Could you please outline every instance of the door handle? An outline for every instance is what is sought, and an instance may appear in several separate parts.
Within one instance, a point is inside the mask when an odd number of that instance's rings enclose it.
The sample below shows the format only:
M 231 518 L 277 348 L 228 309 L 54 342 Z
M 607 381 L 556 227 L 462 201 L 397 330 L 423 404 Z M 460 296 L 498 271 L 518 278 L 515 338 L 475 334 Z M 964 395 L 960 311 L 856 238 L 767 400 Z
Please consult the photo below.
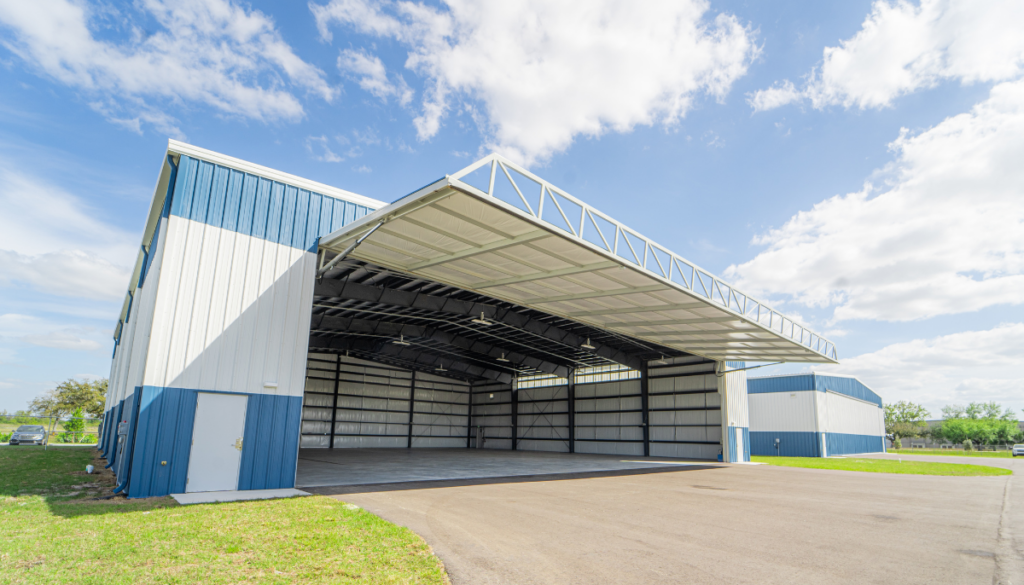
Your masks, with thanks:
M 243 445 L 243 439 L 238 437 L 234 443 L 234 447 L 239 451 L 242 451 Z

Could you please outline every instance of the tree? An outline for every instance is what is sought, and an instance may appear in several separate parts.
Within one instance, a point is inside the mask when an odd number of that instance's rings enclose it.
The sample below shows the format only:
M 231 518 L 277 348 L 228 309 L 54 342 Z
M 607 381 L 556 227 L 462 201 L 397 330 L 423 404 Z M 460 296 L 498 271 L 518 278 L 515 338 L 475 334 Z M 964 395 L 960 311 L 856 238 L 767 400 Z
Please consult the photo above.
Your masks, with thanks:
M 888 404 L 884 406 L 885 432 L 893 443 L 894 448 L 900 449 L 901 445 L 900 437 L 918 437 L 928 433 L 928 426 L 925 420 L 930 414 L 923 406 L 907 401 L 901 401 L 894 404 Z
M 103 411 L 108 381 L 104 379 L 91 382 L 87 381 L 79 381 L 72 378 L 58 384 L 55 388 L 32 400 L 29 404 L 30 411 L 43 416 L 51 417 L 50 435 L 58 419 L 67 417 L 76 411 L 81 411 L 95 417 L 100 415 Z
M 968 440 L 975 445 L 981 445 L 999 443 L 1011 443 L 1019 440 L 1022 434 L 1012 409 L 1004 408 L 996 402 L 972 403 L 965 407 L 957 405 L 949 405 L 943 408 L 944 421 L 931 432 L 937 439 L 943 439 L 952 443 L 964 443 Z

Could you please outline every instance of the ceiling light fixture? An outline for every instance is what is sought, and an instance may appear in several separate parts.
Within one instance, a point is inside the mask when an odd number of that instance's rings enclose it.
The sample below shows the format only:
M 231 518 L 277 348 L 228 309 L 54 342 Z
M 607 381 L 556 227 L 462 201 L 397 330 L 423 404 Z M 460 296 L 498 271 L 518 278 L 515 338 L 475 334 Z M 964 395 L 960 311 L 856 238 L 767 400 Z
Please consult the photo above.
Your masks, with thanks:
M 444 372 L 448 371 L 444 368 L 443 363 L 439 363 L 439 364 L 436 369 L 436 371 L 440 372 Z
M 500 358 L 496 358 L 496 361 L 501 362 L 509 362 L 509 360 L 505 358 L 505 354 L 503 351 Z
M 475 318 L 470 322 L 480 325 L 485 326 L 489 326 L 494 324 L 486 318 L 484 312 L 481 312 L 479 318 Z
M 589 350 L 595 350 L 596 348 L 595 346 L 591 345 L 590 339 L 588 336 L 585 343 L 580 346 L 581 348 Z
M 404 346 L 408 346 L 412 345 L 408 342 L 404 340 L 404 336 L 402 335 L 401 334 L 399 340 L 393 340 L 392 343 L 397 345 Z

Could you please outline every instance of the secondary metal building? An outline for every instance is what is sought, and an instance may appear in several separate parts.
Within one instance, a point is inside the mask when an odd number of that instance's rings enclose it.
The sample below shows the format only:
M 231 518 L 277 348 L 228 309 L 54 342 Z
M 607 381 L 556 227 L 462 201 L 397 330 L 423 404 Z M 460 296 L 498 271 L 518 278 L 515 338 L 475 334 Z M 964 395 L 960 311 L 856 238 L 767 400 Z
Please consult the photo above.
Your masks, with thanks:
M 747 382 L 750 424 L 750 448 L 753 455 L 768 455 L 818 457 L 877 452 L 885 452 L 885 432 L 882 400 L 877 394 L 854 377 L 810 373 L 750 378 Z
M 118 489 L 133 498 L 185 492 L 293 487 L 300 449 L 383 448 L 468 448 L 677 457 L 742 461 L 750 459 L 745 361 L 837 362 L 835 347 L 826 340 L 521 167 L 494 154 L 389 204 L 171 140 L 157 183 L 135 270 L 118 323 L 101 449 L 118 476 Z

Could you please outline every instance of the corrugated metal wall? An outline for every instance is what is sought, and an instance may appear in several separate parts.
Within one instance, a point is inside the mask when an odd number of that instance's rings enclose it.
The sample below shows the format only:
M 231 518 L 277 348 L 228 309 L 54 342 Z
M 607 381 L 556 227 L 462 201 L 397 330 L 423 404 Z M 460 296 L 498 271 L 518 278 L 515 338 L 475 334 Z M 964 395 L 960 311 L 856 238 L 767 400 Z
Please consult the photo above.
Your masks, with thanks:
M 599 453 L 638 456 L 644 456 L 643 433 L 643 411 L 641 401 L 641 381 L 637 378 L 624 380 L 594 383 L 577 383 L 575 387 L 575 449 L 577 453 Z
M 750 379 L 751 446 L 753 454 L 815 457 L 884 451 L 884 423 L 881 401 L 875 393 L 852 378 L 808 374 Z
M 721 451 L 722 430 L 721 403 L 714 361 L 694 356 L 665 360 L 660 364 L 649 365 L 650 451 L 651 456 L 679 457 L 703 459 L 715 459 Z
M 564 383 L 555 385 L 526 388 L 518 388 L 517 393 L 517 449 L 533 451 L 569 452 L 569 431 L 568 386 Z
M 513 421 L 513 393 L 511 384 L 495 383 L 481 383 L 473 386 L 472 427 L 470 434 L 472 438 L 471 446 L 476 448 L 476 426 L 483 427 L 484 439 L 483 448 L 494 449 L 513 449 L 513 425 L 519 420 Z
M 190 439 L 196 391 L 243 393 L 250 395 L 239 488 L 287 487 L 293 484 L 301 418 L 317 238 L 367 214 L 369 208 L 186 156 L 181 156 L 175 178 L 167 185 L 172 194 L 157 230 L 158 245 L 146 253 L 143 264 L 150 272 L 130 300 L 127 321 L 120 325 L 113 363 L 108 404 L 114 420 L 118 406 L 132 418 L 134 438 L 129 437 L 130 464 L 117 462 L 123 480 L 131 469 L 130 497 L 161 495 L 179 487 L 179 475 L 187 472 L 187 454 L 174 447 L 184 434 Z M 116 442 L 116 424 L 106 432 L 108 449 Z M 138 416 L 120 404 L 130 404 L 132 395 L 139 401 Z M 170 462 L 164 470 L 153 467 L 157 460 Z
M 327 354 L 309 354 L 302 418 L 302 448 L 328 448 L 331 438 L 331 421 L 334 420 L 334 448 L 466 447 L 469 432 L 470 386 L 464 382 L 420 372 L 412 372 L 350 357 Z

